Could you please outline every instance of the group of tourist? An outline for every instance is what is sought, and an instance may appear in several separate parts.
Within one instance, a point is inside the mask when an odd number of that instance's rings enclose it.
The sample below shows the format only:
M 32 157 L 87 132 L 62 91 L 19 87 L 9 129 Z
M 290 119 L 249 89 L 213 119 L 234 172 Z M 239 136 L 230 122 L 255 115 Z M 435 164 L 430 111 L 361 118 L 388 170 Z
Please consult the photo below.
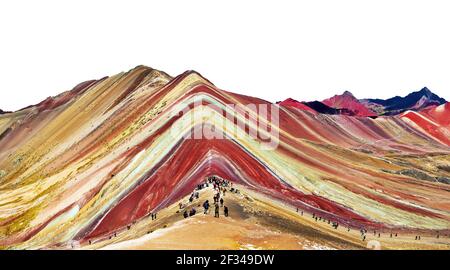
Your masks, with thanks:
M 312 217 L 316 222 L 321 221 L 326 222 L 328 221 L 328 225 L 329 224 L 336 229 L 338 229 L 340 223 L 336 222 L 331 222 L 331 220 L 328 220 L 318 215 L 314 213 L 312 213 Z M 361 236 L 361 240 L 364 241 L 366 240 L 368 231 L 364 228 L 361 228 L 360 231 Z M 381 232 L 374 230 L 373 232 L 373 236 L 379 238 L 381 238 Z M 392 231 L 388 237 L 393 238 L 398 237 L 398 233 L 392 233 Z M 416 234 L 415 239 L 416 240 L 421 240 L 421 236 Z M 349 226 L 346 231 L 350 232 L 351 228 Z M 439 238 L 439 232 L 437 232 L 436 238 L 440 239 Z M 299 212 L 299 209 L 297 208 L 296 212 Z M 301 215 L 303 216 L 303 211 L 301 211 Z
M 223 213 L 225 217 L 229 217 L 229 209 L 224 203 L 224 198 L 226 194 L 229 187 L 231 192 L 238 193 L 238 190 L 232 187 L 232 183 L 230 181 L 214 176 L 209 176 L 205 182 L 197 185 L 196 189 L 189 198 L 189 203 L 192 203 L 195 199 L 199 199 L 199 191 L 210 186 L 212 186 L 215 193 L 213 197 L 214 217 L 219 218 L 220 216 L 220 208 L 223 208 Z M 198 212 L 193 206 L 188 212 L 187 208 L 183 213 L 183 217 L 186 218 L 194 216 Z M 206 200 L 202 205 L 204 214 L 208 214 L 211 207 L 209 200 Z M 184 206 L 181 202 L 179 205 L 180 209 L 184 208 Z

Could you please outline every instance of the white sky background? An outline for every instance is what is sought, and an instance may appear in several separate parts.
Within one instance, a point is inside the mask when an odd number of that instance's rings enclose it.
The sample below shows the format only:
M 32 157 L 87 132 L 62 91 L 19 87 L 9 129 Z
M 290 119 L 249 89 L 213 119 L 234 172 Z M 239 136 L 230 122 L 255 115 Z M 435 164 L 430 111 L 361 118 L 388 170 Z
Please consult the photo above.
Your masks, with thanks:
M 360 1 L 319 1 L 282 1 L 242 1 L 182 1 L 93 0 L 85 1 L 16 0 L 0 2 L 0 109 L 15 110 L 39 102 L 47 97 L 70 89 L 80 82 L 128 70 L 140 64 L 150 66 L 177 75 L 188 69 L 195 69 L 222 89 L 275 101 L 291 97 L 300 100 L 320 100 L 349 89 L 358 98 L 373 97 L 386 98 L 396 95 L 402 96 L 427 86 L 438 95 L 450 100 L 450 5 L 448 1 Z

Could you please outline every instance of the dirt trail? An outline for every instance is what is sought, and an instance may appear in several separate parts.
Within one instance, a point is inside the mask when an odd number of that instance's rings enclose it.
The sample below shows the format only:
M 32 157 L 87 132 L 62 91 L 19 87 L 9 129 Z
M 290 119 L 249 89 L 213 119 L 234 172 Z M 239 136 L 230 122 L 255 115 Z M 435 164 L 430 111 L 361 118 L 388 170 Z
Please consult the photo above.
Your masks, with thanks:
M 157 220 L 152 220 L 150 216 L 130 226 L 130 229 L 126 229 L 109 237 L 95 241 L 90 245 L 85 245 L 80 248 L 87 249 L 182 249 L 194 250 L 217 249 L 309 249 L 366 249 L 369 241 L 374 240 L 378 241 L 383 249 L 450 249 L 450 238 L 443 236 L 438 239 L 433 236 L 423 236 L 419 242 L 414 239 L 414 235 L 405 233 L 391 238 L 389 233 L 385 232 L 374 235 L 370 232 L 366 233 L 366 238 L 363 242 L 360 232 L 354 229 L 350 230 L 341 226 L 336 229 L 326 221 L 315 221 L 309 213 L 296 212 L 296 209 L 268 197 L 236 185 L 239 190 L 239 194 L 229 192 L 223 197 L 225 206 L 229 207 L 230 217 L 225 217 L 223 213 L 223 207 L 220 208 L 220 218 L 214 218 L 213 198 L 215 191 L 210 187 L 199 191 L 199 198 L 189 203 L 189 196 L 180 201 L 184 205 L 183 209 L 179 209 L 178 202 L 159 212 Z M 202 203 L 207 199 L 212 206 L 207 215 L 203 214 Z M 193 208 L 197 209 L 196 215 L 184 219 L 183 213 L 186 209 L 188 213 Z

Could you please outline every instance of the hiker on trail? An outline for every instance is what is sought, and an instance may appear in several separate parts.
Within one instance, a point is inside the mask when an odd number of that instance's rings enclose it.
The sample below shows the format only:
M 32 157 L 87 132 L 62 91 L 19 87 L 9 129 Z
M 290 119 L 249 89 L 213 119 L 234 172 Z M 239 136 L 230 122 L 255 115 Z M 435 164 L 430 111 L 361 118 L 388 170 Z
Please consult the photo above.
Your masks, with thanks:
M 224 201 L 222 197 L 220 200 L 220 204 L 222 208 L 223 206 Z
M 216 195 L 216 199 L 215 203 L 219 203 L 220 194 L 218 192 Z
M 225 217 L 228 217 L 229 213 L 229 211 L 227 206 L 224 206 L 224 213 Z
M 193 210 L 192 208 L 189 214 L 189 216 L 194 216 L 196 213 L 196 211 L 194 207 Z
M 217 203 L 215 206 L 215 217 L 218 218 L 219 218 L 219 206 Z
M 186 218 L 188 217 L 188 214 L 186 209 L 183 214 L 183 217 Z
M 366 237 L 366 235 L 363 236 L 363 241 L 365 241 Z
M 204 214 L 207 214 L 209 207 L 209 202 L 210 201 L 206 200 L 203 205 L 204 210 Z

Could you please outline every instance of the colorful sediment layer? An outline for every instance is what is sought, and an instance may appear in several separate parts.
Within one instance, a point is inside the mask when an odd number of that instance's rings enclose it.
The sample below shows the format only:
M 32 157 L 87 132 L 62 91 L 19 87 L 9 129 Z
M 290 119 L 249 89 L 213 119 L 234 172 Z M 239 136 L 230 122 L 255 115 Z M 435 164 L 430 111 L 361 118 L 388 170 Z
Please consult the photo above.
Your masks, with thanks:
M 277 132 L 264 133 L 265 138 L 255 138 L 245 131 L 266 122 L 256 107 L 248 106 L 249 110 L 233 109 L 236 117 L 231 119 L 222 113 L 230 109 L 229 105 L 272 104 L 266 101 L 221 90 L 197 73 L 190 71 L 173 78 L 161 71 L 141 66 L 128 72 L 80 84 L 72 90 L 16 112 L 0 114 L 0 247 L 15 249 L 62 248 L 75 241 L 84 248 L 91 242 L 108 241 L 108 236 L 127 229 L 132 224 L 146 222 L 150 213 L 165 211 L 182 200 L 210 175 L 222 177 L 263 198 L 265 204 L 296 208 L 353 229 L 394 230 L 408 232 L 438 232 L 444 235 L 450 230 L 450 148 L 449 131 L 450 108 L 448 103 L 418 111 L 407 111 L 395 116 L 372 117 L 321 114 L 299 106 L 275 105 L 279 113 L 279 124 L 271 128 Z M 186 138 L 199 127 L 206 129 L 215 127 L 226 139 Z M 261 145 L 266 141 L 277 141 L 277 147 L 266 149 Z M 365 116 L 372 116 L 372 111 L 359 111 Z M 224 123 L 233 130 L 222 128 Z M 232 222 L 228 226 L 238 226 Z

